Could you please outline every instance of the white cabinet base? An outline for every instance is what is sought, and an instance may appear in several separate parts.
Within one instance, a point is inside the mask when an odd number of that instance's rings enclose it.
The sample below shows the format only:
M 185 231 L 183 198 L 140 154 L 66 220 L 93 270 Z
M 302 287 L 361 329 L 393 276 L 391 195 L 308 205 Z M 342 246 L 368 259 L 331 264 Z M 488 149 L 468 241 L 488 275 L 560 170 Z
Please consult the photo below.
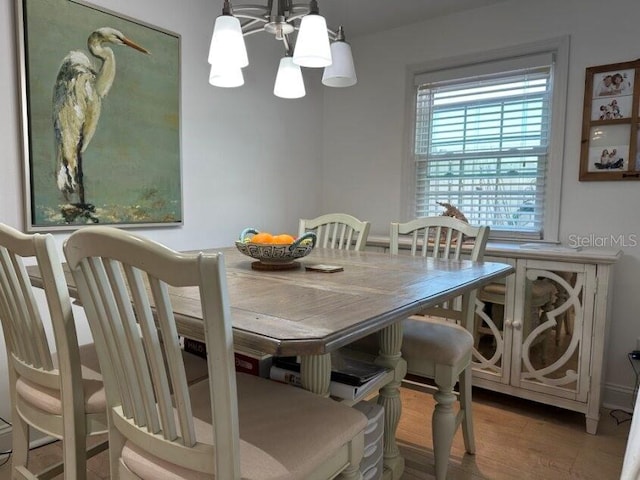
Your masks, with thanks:
M 620 250 L 586 249 L 580 251 L 551 245 L 547 247 L 523 248 L 519 243 L 488 243 L 484 260 L 512 264 L 517 271 L 506 279 L 504 285 L 477 297 L 485 301 L 478 304 L 476 325 L 473 332 L 475 339 L 473 385 L 495 391 L 585 414 L 587 433 L 596 434 L 600 415 L 601 397 L 611 301 L 610 281 L 614 265 L 621 256 Z M 380 251 L 388 250 L 388 238 L 370 236 L 366 247 Z
M 610 281 L 613 266 L 621 252 L 600 250 L 578 251 L 556 248 L 527 249 L 507 244 L 489 244 L 484 259 L 511 263 L 517 270 L 500 289 L 498 285 L 478 293 L 476 324 L 474 334 L 476 340 L 474 356 L 474 385 L 585 414 L 587 432 L 595 435 L 598 426 L 609 312 L 611 302 Z

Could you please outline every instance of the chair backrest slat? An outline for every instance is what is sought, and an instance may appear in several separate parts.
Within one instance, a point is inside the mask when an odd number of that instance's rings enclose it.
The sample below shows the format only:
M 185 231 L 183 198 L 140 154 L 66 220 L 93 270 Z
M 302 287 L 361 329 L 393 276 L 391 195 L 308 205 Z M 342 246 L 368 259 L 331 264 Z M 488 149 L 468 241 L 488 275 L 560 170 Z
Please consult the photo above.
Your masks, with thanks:
M 178 334 L 166 284 L 153 277 L 149 277 L 150 285 L 155 306 L 158 327 L 162 337 L 161 346 L 168 364 L 171 385 L 175 398 L 175 403 L 180 405 L 184 408 L 178 409 L 178 418 L 185 445 L 192 447 L 195 443 L 195 435 L 192 417 L 191 405 L 188 396 L 188 387 L 185 372 L 181 365 L 182 358 L 178 341 Z M 161 408 L 163 424 L 175 424 L 174 419 L 170 408 L 171 404 L 170 398 L 166 397 L 159 404 L 169 401 Z
M 39 362 L 33 359 L 29 348 L 25 345 L 25 341 L 29 338 L 23 331 L 25 324 L 19 311 L 19 301 L 16 297 L 15 290 L 15 275 L 9 252 L 3 248 L 0 251 L 0 289 L 2 293 L 0 300 L 2 300 L 2 314 L 3 327 L 6 332 L 5 336 L 11 335 L 14 355 L 18 355 L 23 359 L 27 361 L 29 365 L 39 366 Z
M 22 361 L 36 368 L 42 368 L 46 370 L 53 370 L 53 365 L 46 335 L 42 321 L 23 262 L 17 255 L 3 248 L 0 254 L 0 261 L 2 265 L 2 287 L 6 294 L 5 298 L 7 314 L 7 320 L 12 323 L 11 330 L 15 331 L 14 339 Z
M 141 415 L 138 407 L 140 403 L 139 393 L 130 384 L 131 373 L 129 369 L 133 361 L 129 350 L 126 345 L 126 340 L 123 332 L 122 321 L 117 305 L 114 292 L 111 286 L 103 258 L 90 258 L 82 262 L 81 267 L 84 274 L 89 280 L 89 288 L 93 302 L 98 308 L 96 315 L 102 325 L 101 333 L 105 348 L 111 351 L 118 352 L 111 359 L 112 366 L 115 376 L 115 381 L 119 383 L 124 394 L 122 405 L 125 415 L 139 419 Z M 101 350 L 97 349 L 99 356 Z
M 331 241 L 331 248 L 336 249 L 341 249 L 344 242 L 345 230 L 345 225 L 341 225 L 337 223 L 333 223 L 333 233 Z
M 131 365 L 124 364 L 123 368 L 137 381 L 126 382 L 124 387 L 132 390 L 130 396 L 138 407 L 133 411 L 140 425 L 146 425 L 149 430 L 155 433 L 160 432 L 160 424 L 155 403 L 155 398 L 145 356 L 145 351 L 139 330 L 139 325 L 144 325 L 147 317 L 153 318 L 149 307 L 145 313 L 136 302 L 136 291 L 144 287 L 141 279 L 136 277 L 132 269 L 117 262 L 106 258 L 103 263 L 110 283 L 123 328 L 122 332 L 127 342 L 131 357 Z M 129 300 L 127 289 L 131 292 L 133 303 Z
M 129 333 L 135 353 L 136 372 L 142 393 L 148 431 L 158 434 L 161 430 L 161 425 L 155 398 L 166 398 L 170 396 L 169 388 L 166 382 L 162 382 L 165 372 L 161 352 L 148 346 L 145 350 L 144 344 L 148 341 L 152 345 L 158 341 L 154 318 L 146 292 L 143 273 L 136 269 L 124 264 L 122 267 L 125 273 L 132 301 L 132 305 L 127 302 L 128 298 L 125 290 L 118 291 L 118 296 L 123 305 L 130 325 Z M 174 439 L 176 434 L 175 429 L 166 428 L 165 435 Z M 143 335 L 138 335 L 138 331 L 133 327 L 136 320 Z M 162 413 L 166 418 L 168 414 L 165 407 Z
M 324 248 L 351 250 L 356 250 L 361 251 L 365 249 L 370 227 L 370 222 L 366 221 L 361 221 L 351 215 L 340 213 L 324 214 L 313 219 L 301 219 L 299 223 L 298 235 L 302 235 L 306 232 L 311 231 L 315 231 L 317 238 L 316 246 Z

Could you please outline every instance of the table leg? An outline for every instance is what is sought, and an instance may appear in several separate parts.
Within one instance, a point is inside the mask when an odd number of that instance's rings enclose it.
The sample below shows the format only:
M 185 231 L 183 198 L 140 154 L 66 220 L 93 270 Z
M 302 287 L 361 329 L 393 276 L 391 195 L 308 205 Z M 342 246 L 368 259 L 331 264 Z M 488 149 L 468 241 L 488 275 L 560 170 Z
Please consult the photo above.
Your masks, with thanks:
M 400 454 L 396 441 L 396 432 L 400 419 L 402 407 L 400 393 L 400 385 L 406 374 L 406 362 L 401 356 L 402 334 L 402 322 L 397 322 L 380 331 L 379 336 L 380 351 L 375 363 L 395 371 L 394 379 L 382 388 L 379 393 L 378 402 L 384 409 L 384 451 L 383 455 L 384 469 L 384 479 L 400 479 L 404 470 L 404 458 Z
M 301 356 L 301 380 L 303 388 L 324 397 L 329 397 L 329 389 L 331 370 L 331 354 L 323 354 L 321 355 L 305 355 Z

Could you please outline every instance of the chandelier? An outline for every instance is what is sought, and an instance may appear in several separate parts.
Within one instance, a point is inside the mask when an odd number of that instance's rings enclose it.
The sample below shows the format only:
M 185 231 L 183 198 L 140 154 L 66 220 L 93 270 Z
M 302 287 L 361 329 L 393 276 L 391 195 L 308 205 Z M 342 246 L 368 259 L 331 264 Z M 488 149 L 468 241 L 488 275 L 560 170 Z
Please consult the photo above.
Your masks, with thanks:
M 259 32 L 268 32 L 284 44 L 284 55 L 280 61 L 273 92 L 277 96 L 283 98 L 299 98 L 305 95 L 304 83 L 300 67 L 324 68 L 322 84 L 332 87 L 349 87 L 357 82 L 350 45 L 345 40 L 342 26 L 336 31 L 327 28 L 325 19 L 320 15 L 317 0 L 311 0 L 309 5 L 293 4 L 291 0 L 274 0 L 267 0 L 267 5 L 241 5 L 232 7 L 229 1 L 224 0 L 222 15 L 216 19 L 210 47 L 208 60 L 211 66 L 209 81 L 213 86 L 230 88 L 244 85 L 242 69 L 248 65 L 248 58 L 244 37 Z

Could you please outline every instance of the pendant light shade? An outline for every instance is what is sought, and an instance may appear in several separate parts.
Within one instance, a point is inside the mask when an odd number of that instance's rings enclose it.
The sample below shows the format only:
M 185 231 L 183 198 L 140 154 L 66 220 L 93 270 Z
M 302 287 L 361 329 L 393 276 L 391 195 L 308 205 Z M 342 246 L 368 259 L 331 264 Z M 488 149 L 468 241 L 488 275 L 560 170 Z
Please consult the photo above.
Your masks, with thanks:
M 332 64 L 331 53 L 325 18 L 317 14 L 307 14 L 302 19 L 294 51 L 293 59 L 294 63 L 300 66 L 316 68 L 325 67 Z
M 245 83 L 241 68 L 219 69 L 215 66 L 212 65 L 209 78 L 209 83 L 214 86 L 228 88 L 232 88 L 241 86 Z
M 233 68 L 240 68 L 248 66 L 248 57 L 240 21 L 235 17 L 231 15 L 221 15 L 216 19 L 209 52 L 208 62 L 217 68 L 227 70 Z
M 353 60 L 351 48 L 349 44 L 344 41 L 335 41 L 331 46 L 331 52 L 333 61 L 331 65 L 325 68 L 322 79 L 322 83 L 326 86 L 333 87 L 348 87 L 356 84 L 357 80 Z
M 304 97 L 306 93 L 303 79 L 300 67 L 294 63 L 290 56 L 285 56 L 280 60 L 279 67 L 275 82 L 273 91 L 274 95 L 283 98 L 289 98 L 291 99 Z

